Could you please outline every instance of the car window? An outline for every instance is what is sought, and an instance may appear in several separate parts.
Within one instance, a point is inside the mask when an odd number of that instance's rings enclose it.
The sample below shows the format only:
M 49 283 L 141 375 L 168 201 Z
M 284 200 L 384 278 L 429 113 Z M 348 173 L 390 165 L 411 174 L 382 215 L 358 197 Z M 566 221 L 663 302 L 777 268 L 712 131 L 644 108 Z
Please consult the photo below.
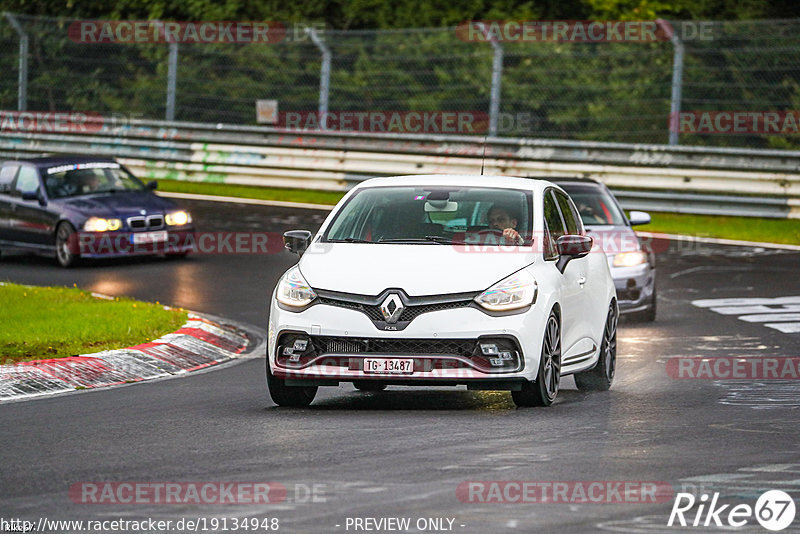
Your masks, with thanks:
M 544 220 L 545 218 L 544 254 L 545 259 L 554 259 L 558 257 L 557 249 L 555 244 L 558 238 L 565 234 L 564 224 L 559 213 L 557 205 L 552 195 L 551 190 L 547 190 L 544 195 L 543 204 Z
M 587 226 L 608 225 L 625 225 L 626 223 L 623 215 L 614 199 L 606 188 L 597 184 L 587 184 L 565 183 L 560 185 L 567 192 L 577 207 L 583 224 Z
M 24 193 L 35 193 L 39 188 L 39 179 L 37 170 L 34 167 L 23 165 L 20 170 L 13 188 L 15 194 L 20 196 Z
M 10 192 L 11 184 L 15 177 L 19 168 L 19 165 L 7 165 L 0 168 L 0 193 L 5 193 Z
M 566 225 L 567 234 L 577 235 L 581 234 L 580 220 L 568 196 L 558 191 L 554 191 L 554 194 L 558 202 L 563 219 Z
M 435 187 L 415 186 L 377 187 L 358 190 L 337 213 L 324 236 L 325 241 L 358 241 L 392 243 L 467 242 L 473 241 L 488 245 L 502 245 L 502 231 L 508 228 L 515 229 L 522 238 L 522 244 L 530 244 L 532 233 L 532 195 L 528 191 L 487 187 L 448 186 Z M 502 217 L 502 228 L 496 220 Z

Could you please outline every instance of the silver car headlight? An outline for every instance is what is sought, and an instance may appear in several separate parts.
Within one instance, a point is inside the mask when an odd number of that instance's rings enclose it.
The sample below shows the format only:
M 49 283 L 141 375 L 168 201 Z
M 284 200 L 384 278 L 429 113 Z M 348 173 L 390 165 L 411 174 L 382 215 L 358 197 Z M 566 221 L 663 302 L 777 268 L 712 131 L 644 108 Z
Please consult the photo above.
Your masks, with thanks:
M 536 300 L 538 293 L 538 284 L 534 277 L 525 270 L 521 270 L 495 284 L 476 297 L 475 302 L 489 311 L 509 311 L 532 305 Z
M 298 266 L 294 266 L 283 276 L 278 284 L 276 294 L 276 299 L 282 304 L 287 306 L 299 308 L 308 305 L 316 298 L 316 294 L 303 277 Z
M 641 251 L 631 251 L 629 252 L 625 252 L 619 253 L 614 256 L 613 265 L 615 267 L 631 267 L 643 264 L 647 262 L 647 255 Z

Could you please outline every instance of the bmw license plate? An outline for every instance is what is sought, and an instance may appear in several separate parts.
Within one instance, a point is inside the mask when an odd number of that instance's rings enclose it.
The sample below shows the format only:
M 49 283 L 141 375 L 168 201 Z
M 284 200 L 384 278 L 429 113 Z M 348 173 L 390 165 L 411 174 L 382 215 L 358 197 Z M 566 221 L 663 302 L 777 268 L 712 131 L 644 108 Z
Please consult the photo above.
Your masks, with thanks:
M 363 362 L 363 370 L 365 373 L 384 374 L 412 374 L 414 370 L 414 359 L 391 359 L 387 358 L 377 359 L 373 359 L 365 358 Z
M 158 231 L 138 233 L 132 233 L 132 240 L 133 244 L 145 244 L 166 242 L 169 233 L 166 230 L 162 231 Z

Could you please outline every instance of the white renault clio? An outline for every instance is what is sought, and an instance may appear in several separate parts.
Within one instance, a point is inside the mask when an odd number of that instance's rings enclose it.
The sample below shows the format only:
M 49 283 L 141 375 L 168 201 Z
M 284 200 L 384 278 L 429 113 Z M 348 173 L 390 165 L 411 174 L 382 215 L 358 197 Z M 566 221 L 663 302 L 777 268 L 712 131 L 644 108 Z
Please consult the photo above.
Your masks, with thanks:
M 351 381 L 359 390 L 374 391 L 390 386 L 463 385 L 475 390 L 510 390 L 517 406 L 549 406 L 556 398 L 562 376 L 573 374 L 580 390 L 607 390 L 615 373 L 617 308 L 615 288 L 604 252 L 592 253 L 592 239 L 586 235 L 574 204 L 562 189 L 547 181 L 498 176 L 452 176 L 432 175 L 368 179 L 351 190 L 331 212 L 315 236 L 301 229 L 285 233 L 286 248 L 301 255 L 300 262 L 285 273 L 273 293 L 270 312 L 266 380 L 273 401 L 280 406 L 310 405 L 319 387 Z

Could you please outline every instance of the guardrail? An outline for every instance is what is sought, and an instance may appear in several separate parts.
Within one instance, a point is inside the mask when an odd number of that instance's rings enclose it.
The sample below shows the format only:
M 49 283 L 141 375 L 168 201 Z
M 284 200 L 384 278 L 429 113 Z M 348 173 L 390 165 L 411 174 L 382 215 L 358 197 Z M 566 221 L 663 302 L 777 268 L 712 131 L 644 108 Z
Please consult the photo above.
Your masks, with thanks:
M 64 133 L 27 132 L 0 130 L 0 157 L 19 158 L 48 153 L 76 153 L 116 157 L 144 179 L 170 179 L 342 191 L 369 177 L 401 174 L 478 173 L 484 161 L 485 173 L 544 178 L 581 176 L 603 181 L 617 193 L 624 207 L 676 212 L 800 218 L 800 151 L 789 151 L 643 145 L 612 143 L 413 134 L 381 134 L 329 131 L 299 132 L 264 127 L 139 120 L 121 122 L 112 118 L 88 118 L 84 130 Z

